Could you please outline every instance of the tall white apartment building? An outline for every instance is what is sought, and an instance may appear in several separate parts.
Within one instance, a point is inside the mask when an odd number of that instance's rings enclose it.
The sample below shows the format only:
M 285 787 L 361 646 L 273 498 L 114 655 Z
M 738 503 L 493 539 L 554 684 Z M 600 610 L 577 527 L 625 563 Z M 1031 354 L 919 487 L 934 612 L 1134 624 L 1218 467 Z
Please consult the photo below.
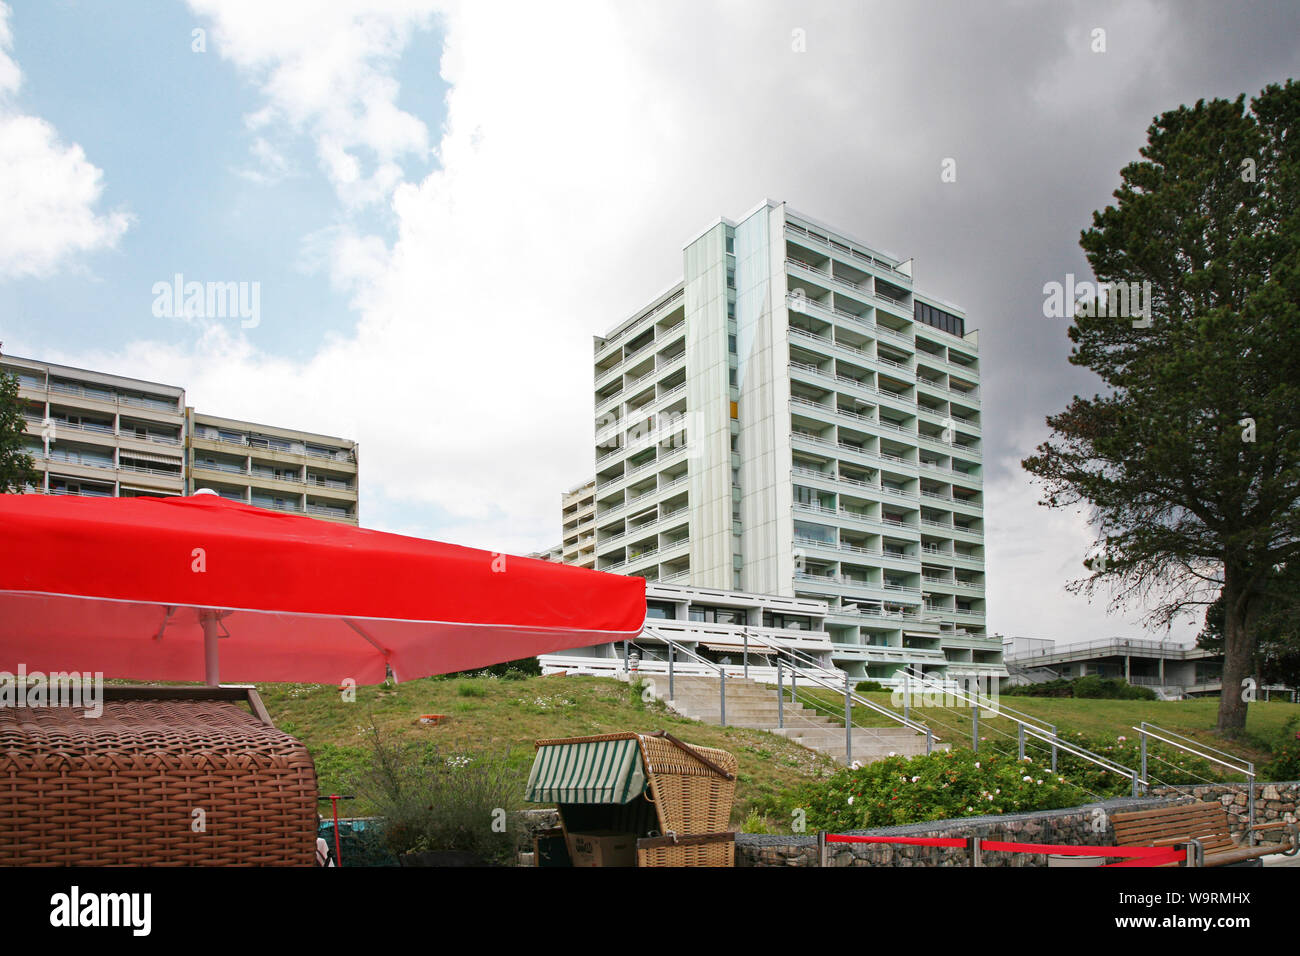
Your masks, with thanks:
M 834 664 L 854 677 L 892 682 L 906 665 L 936 675 L 1004 676 L 1000 638 L 988 636 L 985 625 L 980 364 L 977 333 L 966 329 L 963 311 L 914 289 L 911 260 L 900 260 L 779 203 L 766 201 L 736 222 L 721 218 L 684 246 L 684 278 L 595 342 L 595 567 L 652 581 L 823 601 Z

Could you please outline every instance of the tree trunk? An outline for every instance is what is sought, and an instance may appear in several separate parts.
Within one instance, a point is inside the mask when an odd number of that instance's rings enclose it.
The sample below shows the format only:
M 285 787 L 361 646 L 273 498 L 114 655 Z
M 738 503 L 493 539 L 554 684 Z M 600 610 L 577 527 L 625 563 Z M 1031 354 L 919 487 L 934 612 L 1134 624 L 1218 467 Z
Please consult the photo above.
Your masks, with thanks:
M 1250 626 L 1249 607 L 1252 599 L 1245 569 L 1226 563 L 1223 594 L 1224 612 L 1224 660 L 1217 728 L 1220 733 L 1230 736 L 1237 736 L 1245 731 L 1248 699 L 1254 695 L 1247 693 L 1246 678 L 1253 677 L 1254 633 Z

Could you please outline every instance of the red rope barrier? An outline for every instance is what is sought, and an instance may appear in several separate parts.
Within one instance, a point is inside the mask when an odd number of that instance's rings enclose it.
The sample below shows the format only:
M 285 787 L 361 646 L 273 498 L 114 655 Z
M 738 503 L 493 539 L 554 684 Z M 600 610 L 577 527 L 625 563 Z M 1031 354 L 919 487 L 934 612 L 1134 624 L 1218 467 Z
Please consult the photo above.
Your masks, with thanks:
M 983 840 L 980 845 L 982 850 L 994 852 L 1011 852 L 1062 855 L 1117 857 L 1125 858 L 1120 862 L 1105 864 L 1102 867 L 1155 866 L 1186 860 L 1186 851 L 1165 847 L 1082 846 Z M 967 838 L 938 838 L 846 835 L 825 834 L 825 843 L 896 844 L 941 847 L 964 847 L 969 844 Z

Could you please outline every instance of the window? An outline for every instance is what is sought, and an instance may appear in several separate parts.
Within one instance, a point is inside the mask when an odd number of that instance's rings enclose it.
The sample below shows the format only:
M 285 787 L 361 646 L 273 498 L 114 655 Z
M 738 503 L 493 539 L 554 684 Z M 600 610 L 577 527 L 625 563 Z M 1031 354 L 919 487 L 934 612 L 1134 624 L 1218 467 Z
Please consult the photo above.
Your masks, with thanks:
M 923 303 L 917 302 L 914 306 L 914 316 L 916 320 L 959 337 L 964 335 L 964 320 L 959 317 L 945 311 Z
M 689 619 L 695 622 L 740 625 L 745 624 L 745 612 L 740 609 L 725 608 L 702 605 L 692 605 L 689 610 Z
M 763 626 L 768 627 L 799 630 L 812 630 L 812 622 L 810 617 L 765 611 L 763 615 Z
M 675 618 L 675 608 L 671 603 L 655 601 L 647 601 L 647 619 L 668 619 L 670 620 Z

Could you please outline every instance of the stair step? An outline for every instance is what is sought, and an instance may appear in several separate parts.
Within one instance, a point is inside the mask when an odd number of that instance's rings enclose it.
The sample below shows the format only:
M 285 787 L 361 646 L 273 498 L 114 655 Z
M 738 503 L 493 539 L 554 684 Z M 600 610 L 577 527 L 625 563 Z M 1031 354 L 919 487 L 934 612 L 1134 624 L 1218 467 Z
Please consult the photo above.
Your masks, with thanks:
M 802 704 L 788 701 L 779 710 L 774 687 L 739 678 L 728 677 L 726 692 L 727 726 L 769 731 L 807 748 L 824 754 L 841 763 L 845 763 L 845 734 L 843 724 Z M 653 675 L 655 693 L 677 712 L 691 719 L 718 725 L 721 719 L 721 692 L 716 678 L 693 676 L 675 678 L 673 685 L 674 699 L 667 700 L 668 682 L 663 675 Z M 885 758 L 891 753 L 908 756 L 926 753 L 926 737 L 906 727 L 887 726 L 876 728 L 854 727 L 852 733 L 852 760 L 865 763 Z M 935 749 L 949 749 L 947 745 L 934 744 Z

